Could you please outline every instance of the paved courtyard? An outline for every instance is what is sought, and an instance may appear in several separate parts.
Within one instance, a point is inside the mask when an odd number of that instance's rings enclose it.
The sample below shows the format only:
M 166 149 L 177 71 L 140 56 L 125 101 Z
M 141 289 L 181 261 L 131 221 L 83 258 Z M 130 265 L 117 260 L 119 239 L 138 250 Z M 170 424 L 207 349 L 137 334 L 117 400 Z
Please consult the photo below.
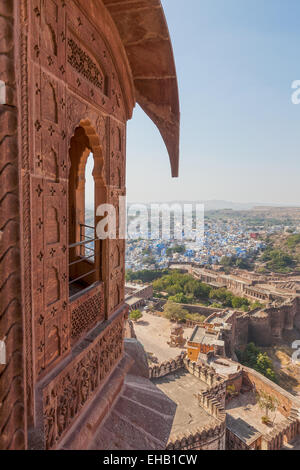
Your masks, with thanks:
M 157 357 L 159 362 L 162 362 L 174 358 L 180 354 L 183 349 L 181 348 L 171 348 L 167 343 L 170 339 L 170 335 L 173 324 L 168 320 L 162 317 L 155 316 L 147 312 L 143 312 L 143 318 L 138 322 L 133 325 L 138 339 L 143 345 L 147 353 L 152 353 Z M 185 328 L 184 333 L 184 338 L 189 339 L 193 331 L 193 328 Z
M 262 418 L 266 413 L 261 409 L 253 392 L 249 392 L 247 393 L 241 394 L 230 401 L 226 407 L 227 419 L 227 424 L 232 432 L 239 436 L 245 443 L 249 444 L 261 434 L 266 434 L 271 431 L 271 428 L 262 423 Z M 275 412 L 270 412 L 269 415 L 270 420 L 276 425 L 286 419 L 279 411 Z
M 208 414 L 203 408 L 199 406 L 197 396 L 200 391 L 207 389 L 207 385 L 199 379 L 182 369 L 172 373 L 167 376 L 153 380 L 154 384 L 177 405 L 170 438 L 172 440 L 180 435 L 188 432 L 192 433 L 196 433 L 198 429 L 207 426 L 215 425 L 219 422 L 215 418 Z

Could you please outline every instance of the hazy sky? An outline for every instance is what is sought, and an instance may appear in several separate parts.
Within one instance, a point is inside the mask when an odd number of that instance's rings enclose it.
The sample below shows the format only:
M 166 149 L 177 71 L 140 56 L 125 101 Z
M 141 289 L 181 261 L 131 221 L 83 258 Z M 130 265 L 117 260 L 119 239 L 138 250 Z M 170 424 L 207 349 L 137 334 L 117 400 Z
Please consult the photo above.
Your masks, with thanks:
M 291 104 L 292 82 L 300 78 L 300 0 L 162 0 L 172 39 L 179 83 L 181 111 L 180 179 L 171 179 L 167 152 L 159 133 L 148 117 L 137 107 L 128 126 L 127 169 L 127 192 L 129 201 L 172 200 L 197 200 L 220 199 L 243 202 L 300 203 L 300 106 Z

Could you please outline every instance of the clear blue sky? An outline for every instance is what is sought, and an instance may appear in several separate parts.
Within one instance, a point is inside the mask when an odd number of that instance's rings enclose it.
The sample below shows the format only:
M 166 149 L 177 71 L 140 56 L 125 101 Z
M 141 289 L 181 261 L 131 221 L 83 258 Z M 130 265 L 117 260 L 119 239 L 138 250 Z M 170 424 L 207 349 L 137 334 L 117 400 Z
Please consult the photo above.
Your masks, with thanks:
M 300 107 L 291 103 L 291 85 L 294 80 L 300 80 L 300 0 L 162 0 L 172 39 L 179 83 L 181 111 L 180 179 L 171 179 L 167 153 L 159 133 L 148 117 L 137 107 L 128 126 L 127 169 L 127 192 L 129 201 L 174 200 L 199 200 L 222 199 L 238 202 L 300 203 Z

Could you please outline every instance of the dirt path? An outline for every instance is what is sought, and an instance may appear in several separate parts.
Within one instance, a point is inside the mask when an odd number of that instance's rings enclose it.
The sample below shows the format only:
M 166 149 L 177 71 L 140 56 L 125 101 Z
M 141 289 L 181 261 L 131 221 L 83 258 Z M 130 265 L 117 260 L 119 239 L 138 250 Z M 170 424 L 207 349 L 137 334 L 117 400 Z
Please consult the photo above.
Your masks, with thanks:
M 170 321 L 162 317 L 158 317 L 145 312 L 144 311 L 142 320 L 138 322 L 134 325 L 135 331 L 138 339 L 144 346 L 147 353 L 152 353 L 157 357 L 159 362 L 162 362 L 174 358 L 180 354 L 183 349 L 181 348 L 171 348 L 167 343 L 170 339 L 170 335 L 172 324 Z M 191 336 L 193 329 L 191 328 L 186 328 L 184 332 L 184 336 L 187 340 Z

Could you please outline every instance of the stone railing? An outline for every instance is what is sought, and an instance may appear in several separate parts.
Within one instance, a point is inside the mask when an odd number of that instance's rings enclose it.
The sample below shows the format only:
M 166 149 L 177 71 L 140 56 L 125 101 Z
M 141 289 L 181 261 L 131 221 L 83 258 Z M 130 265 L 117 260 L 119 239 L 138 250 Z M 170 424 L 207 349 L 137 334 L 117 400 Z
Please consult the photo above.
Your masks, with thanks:
M 159 365 L 149 366 L 149 378 L 151 379 L 163 377 L 179 369 L 185 368 L 184 367 L 184 355 L 180 355 L 175 358 L 176 359 L 171 359 L 160 364 Z

